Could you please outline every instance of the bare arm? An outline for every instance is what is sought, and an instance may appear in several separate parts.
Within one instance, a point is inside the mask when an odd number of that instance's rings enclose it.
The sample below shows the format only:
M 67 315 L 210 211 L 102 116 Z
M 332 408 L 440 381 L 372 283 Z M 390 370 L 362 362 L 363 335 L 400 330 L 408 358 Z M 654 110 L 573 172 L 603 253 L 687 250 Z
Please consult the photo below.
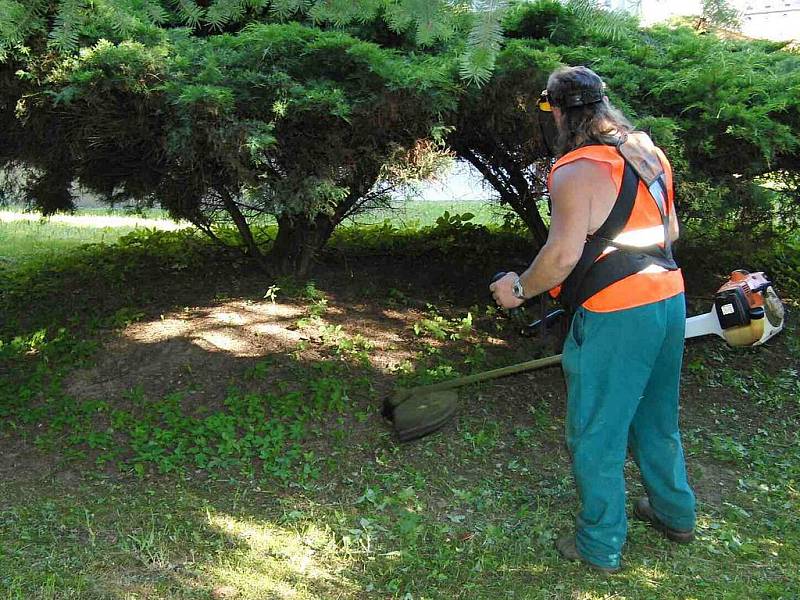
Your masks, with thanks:
M 534 297 L 562 283 L 577 263 L 582 253 L 587 235 L 590 231 L 593 199 L 605 195 L 616 196 L 616 191 L 605 167 L 595 162 L 587 160 L 577 160 L 558 169 L 554 174 L 550 191 L 552 203 L 552 219 L 547 241 L 530 266 L 520 277 L 526 297 Z M 509 308 L 522 303 L 515 299 L 511 290 L 515 277 L 511 274 L 490 286 L 498 303 Z

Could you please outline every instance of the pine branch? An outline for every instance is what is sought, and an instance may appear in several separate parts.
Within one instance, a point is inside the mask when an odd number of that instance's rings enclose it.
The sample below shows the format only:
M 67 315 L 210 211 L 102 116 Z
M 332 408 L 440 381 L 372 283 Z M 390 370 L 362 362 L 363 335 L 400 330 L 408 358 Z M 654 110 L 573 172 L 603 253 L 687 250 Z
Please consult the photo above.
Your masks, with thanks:
M 144 11 L 140 11 L 141 6 L 133 6 L 130 0 L 116 1 L 113 0 L 95 4 L 95 10 L 105 9 L 107 11 L 109 20 L 114 31 L 119 37 L 124 38 L 128 36 L 142 26 L 142 21 L 139 17 L 139 14 L 145 16 Z
M 270 13 L 276 18 L 280 20 L 285 20 L 298 13 L 306 13 L 314 4 L 314 0 L 272 0 L 270 8 Z
M 205 22 L 214 29 L 221 30 L 226 24 L 240 20 L 244 16 L 246 9 L 244 0 L 214 0 L 207 10 L 205 16 Z
M 401 33 L 408 30 L 411 26 L 414 20 L 414 16 L 406 10 L 401 3 L 388 3 L 384 10 L 384 18 L 390 29 L 397 33 Z
M 742 13 L 738 11 L 726 0 L 703 0 L 702 5 L 702 17 L 709 23 L 718 27 L 736 30 L 740 30 L 742 23 Z
M 43 26 L 42 16 L 45 8 L 45 0 L 31 0 L 24 2 L 13 0 L 0 0 L 0 61 L 5 59 L 8 50 L 23 43 L 30 34 Z
M 159 25 L 167 21 L 168 17 L 168 11 L 156 0 L 145 0 L 144 5 L 144 11 L 150 22 L 156 25 Z
M 586 29 L 590 33 L 616 42 L 628 35 L 632 26 L 636 25 L 638 19 L 625 11 L 601 9 L 593 0 L 568 0 L 566 4 L 568 9 Z
M 71 52 L 77 49 L 79 44 L 81 28 L 85 23 L 85 11 L 87 5 L 85 0 L 61 0 L 54 22 L 54 25 L 49 34 L 51 45 L 56 49 L 62 52 Z
M 417 0 L 406 0 L 406 9 L 413 15 L 416 23 L 416 40 L 419 45 L 424 46 L 432 44 L 437 41 L 451 38 L 454 34 L 452 7 L 442 0 L 433 1 Z
M 460 70 L 462 77 L 478 85 L 483 85 L 491 76 L 495 63 L 496 57 L 500 50 L 503 38 L 503 34 L 501 22 L 504 14 L 508 7 L 508 0 L 477 0 L 474 5 L 475 17 L 475 22 L 468 38 L 468 51 L 462 56 Z
M 330 22 L 339 28 L 356 22 L 364 22 L 374 18 L 389 0 L 316 0 L 307 13 L 315 22 Z
M 479 0 L 476 4 L 476 21 L 469 35 L 468 42 L 471 48 L 491 49 L 495 52 L 499 51 L 503 36 L 501 21 L 504 12 L 508 6 L 507 0 Z
M 204 18 L 205 13 L 205 9 L 197 5 L 194 0 L 171 0 L 177 11 L 179 19 L 187 25 L 193 28 L 198 26 Z

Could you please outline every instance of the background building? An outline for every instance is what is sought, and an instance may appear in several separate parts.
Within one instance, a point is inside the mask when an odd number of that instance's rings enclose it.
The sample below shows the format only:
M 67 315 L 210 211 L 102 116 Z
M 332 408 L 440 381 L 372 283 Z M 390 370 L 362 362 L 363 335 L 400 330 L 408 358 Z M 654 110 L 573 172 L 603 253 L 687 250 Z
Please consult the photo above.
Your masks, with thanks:
M 699 15 L 702 11 L 702 1 L 696 0 L 598 0 L 600 5 L 611 10 L 620 10 L 638 15 L 643 25 L 647 26 L 677 16 Z
M 800 41 L 800 0 L 729 0 L 730 6 L 741 12 L 741 33 L 748 37 L 761 38 L 783 41 Z M 702 11 L 702 0 L 599 0 L 598 4 L 610 10 L 622 10 L 638 15 L 644 26 L 664 21 L 672 17 L 701 15 Z
M 741 32 L 747 36 L 777 40 L 789 40 L 800 41 L 800 0 L 739 0 L 731 3 L 743 13 Z

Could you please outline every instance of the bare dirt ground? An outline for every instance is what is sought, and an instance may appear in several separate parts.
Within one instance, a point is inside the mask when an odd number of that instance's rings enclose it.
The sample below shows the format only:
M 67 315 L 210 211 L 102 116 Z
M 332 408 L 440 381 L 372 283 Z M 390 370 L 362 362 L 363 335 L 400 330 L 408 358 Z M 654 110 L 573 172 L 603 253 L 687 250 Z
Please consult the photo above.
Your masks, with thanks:
M 372 378 L 379 397 L 389 394 L 395 383 L 397 366 L 415 359 L 421 339 L 413 333 L 413 325 L 426 314 L 420 307 L 382 307 L 372 303 L 356 303 L 331 295 L 323 320 L 301 326 L 297 322 L 306 315 L 308 302 L 234 299 L 178 309 L 137 322 L 107 336 L 94 366 L 72 373 L 65 382 L 66 392 L 81 399 L 100 398 L 123 406 L 136 388 L 147 398 L 158 398 L 179 389 L 191 389 L 186 402 L 206 408 L 220 407 L 229 386 L 264 390 L 278 381 L 292 377 L 291 362 L 306 364 L 333 357 L 333 351 L 324 339 L 324 328 L 341 327 L 340 333 L 351 338 L 359 336 L 370 346 L 368 375 Z M 496 381 L 488 387 L 462 393 L 462 416 L 491 418 L 505 424 L 530 425 L 530 407 L 540 407 L 558 424 L 565 411 L 565 389 L 560 370 L 553 369 Z M 733 467 L 704 459 L 690 460 L 693 483 L 704 501 L 719 505 L 740 476 Z M 54 465 L 24 464 L 25 449 L 9 449 L 0 461 L 0 472 L 42 472 L 43 467 L 58 477 L 65 476 Z M 517 345 L 516 360 L 526 360 L 535 344 L 506 332 L 486 340 L 508 356 L 510 346 Z M 690 419 L 701 417 L 709 403 L 709 396 L 689 383 L 684 386 L 684 405 Z M 273 359 L 268 378 L 248 383 L 245 373 L 263 359 Z M 562 445 L 555 441 L 541 456 L 543 466 L 555 452 L 567 458 Z M 357 428 L 386 428 L 377 417 L 365 425 L 353 425 Z M 377 404 L 372 407 L 377 415 Z
M 371 369 L 388 377 L 397 365 L 413 358 L 416 340 L 411 328 L 421 313 L 414 309 L 399 310 L 378 308 L 367 305 L 346 305 L 332 301 L 326 309 L 324 319 L 299 326 L 298 321 L 307 313 L 303 304 L 244 300 L 230 300 L 204 306 L 188 307 L 133 324 L 107 337 L 95 366 L 73 373 L 66 382 L 67 393 L 83 398 L 120 399 L 137 387 L 148 397 L 159 397 L 184 386 L 190 386 L 202 392 L 206 399 L 223 396 L 227 387 L 233 382 L 241 385 L 245 371 L 262 359 L 291 357 L 296 361 L 304 363 L 330 358 L 331 350 L 324 345 L 325 327 L 338 328 L 336 335 L 361 338 L 372 348 L 368 354 Z M 271 369 L 271 376 L 276 379 L 286 374 L 284 369 Z

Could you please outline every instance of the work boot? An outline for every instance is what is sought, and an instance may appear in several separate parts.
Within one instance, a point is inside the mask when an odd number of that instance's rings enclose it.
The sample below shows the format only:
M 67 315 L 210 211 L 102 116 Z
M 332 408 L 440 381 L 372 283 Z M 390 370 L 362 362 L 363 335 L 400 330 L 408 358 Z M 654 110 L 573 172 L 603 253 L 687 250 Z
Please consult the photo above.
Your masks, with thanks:
M 653 510 L 647 497 L 642 497 L 637 500 L 634 507 L 634 516 L 638 519 L 649 523 L 671 541 L 682 544 L 686 544 L 694 541 L 694 530 L 683 531 L 670 528 L 658 518 Z
M 556 539 L 555 546 L 560 555 L 564 558 L 571 561 L 580 561 L 594 569 L 607 574 L 617 573 L 621 570 L 621 566 L 615 567 L 607 567 L 595 564 L 584 558 L 577 549 L 574 535 L 569 535 Z

